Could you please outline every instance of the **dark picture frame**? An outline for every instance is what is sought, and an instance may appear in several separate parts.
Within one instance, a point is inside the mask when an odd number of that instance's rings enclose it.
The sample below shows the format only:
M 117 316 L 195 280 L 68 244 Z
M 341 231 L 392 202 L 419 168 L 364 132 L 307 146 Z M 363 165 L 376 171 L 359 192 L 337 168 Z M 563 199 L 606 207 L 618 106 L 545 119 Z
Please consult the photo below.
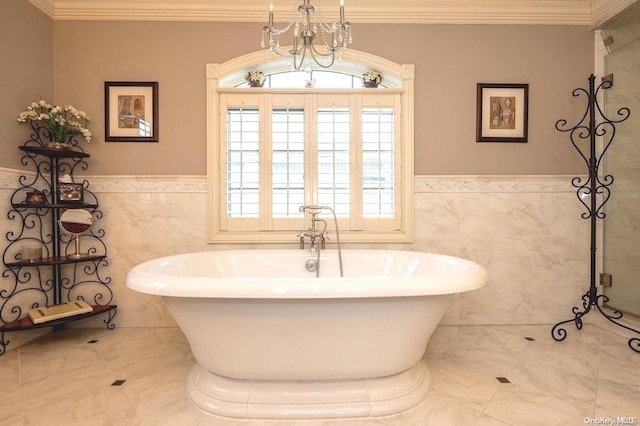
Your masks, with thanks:
M 105 93 L 105 141 L 110 142 L 158 142 L 158 82 L 139 82 L 105 81 L 104 87 Z
M 477 83 L 477 119 L 476 142 L 507 142 L 524 143 L 528 142 L 528 108 L 529 84 L 487 83 Z

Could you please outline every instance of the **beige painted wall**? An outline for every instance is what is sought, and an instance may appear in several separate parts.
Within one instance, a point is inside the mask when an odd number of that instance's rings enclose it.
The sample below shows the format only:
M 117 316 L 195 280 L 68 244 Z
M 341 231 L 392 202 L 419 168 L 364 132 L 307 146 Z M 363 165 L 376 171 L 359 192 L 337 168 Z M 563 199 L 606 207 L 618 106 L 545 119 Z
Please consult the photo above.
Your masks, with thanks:
M 53 100 L 54 94 L 53 63 L 53 22 L 27 1 L 0 0 L 0 167 L 19 168 L 20 151 L 16 148 L 28 137 L 27 126 L 17 124 L 16 119 L 18 114 L 32 102 L 40 98 Z
M 569 146 L 566 135 L 555 135 L 554 124 L 559 118 L 576 118 L 582 109 L 570 95 L 575 87 L 582 86 L 593 69 L 593 35 L 587 27 L 572 26 L 478 25 L 355 25 L 353 48 L 382 56 L 399 63 L 416 64 L 415 174 L 582 174 L 582 166 Z M 74 103 L 92 116 L 96 143 L 86 149 L 92 154 L 91 171 L 96 174 L 201 175 L 206 173 L 205 64 L 226 61 L 236 56 L 258 50 L 260 41 L 259 24 L 197 22 L 93 21 L 56 21 L 54 50 L 56 103 Z M 103 85 L 105 80 L 138 81 L 159 81 L 160 143 L 104 143 L 104 104 Z M 529 144 L 475 143 L 476 87 L 477 82 L 529 83 L 530 89 Z M 4 165 L 18 164 L 18 154 Z

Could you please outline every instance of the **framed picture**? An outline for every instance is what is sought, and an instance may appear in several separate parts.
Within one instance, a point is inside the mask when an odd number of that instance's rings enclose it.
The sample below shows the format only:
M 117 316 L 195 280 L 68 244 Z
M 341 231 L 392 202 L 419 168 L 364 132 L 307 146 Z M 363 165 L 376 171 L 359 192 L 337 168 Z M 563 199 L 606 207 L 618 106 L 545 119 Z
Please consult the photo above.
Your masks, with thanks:
M 121 82 L 105 81 L 105 140 L 109 142 L 158 142 L 158 82 Z
M 528 139 L 528 84 L 509 84 L 477 83 L 477 131 L 476 138 L 477 142 L 515 142 L 526 143 Z

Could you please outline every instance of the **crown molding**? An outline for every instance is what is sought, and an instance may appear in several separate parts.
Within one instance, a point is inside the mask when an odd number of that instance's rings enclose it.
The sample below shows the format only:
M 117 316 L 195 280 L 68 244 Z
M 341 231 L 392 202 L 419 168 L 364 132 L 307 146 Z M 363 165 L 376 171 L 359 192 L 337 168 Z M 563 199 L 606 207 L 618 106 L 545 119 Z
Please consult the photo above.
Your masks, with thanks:
M 592 25 L 594 5 L 599 20 L 633 0 L 352 0 L 346 0 L 347 19 L 355 23 L 418 23 L 497 24 Z M 265 22 L 267 14 L 267 3 L 273 2 L 277 22 L 280 15 L 283 20 L 288 19 L 291 8 L 290 0 L 245 0 L 233 2 L 226 0 L 54 0 L 28 0 L 54 20 L 117 20 Z M 337 7 L 325 8 L 326 20 L 336 20 Z M 608 4 L 615 3 L 615 8 Z
M 55 0 L 27 0 L 32 4 L 39 9 L 49 17 L 54 18 L 55 14 Z
M 594 29 L 600 29 L 615 16 L 640 0 L 366 0 L 347 0 L 347 15 L 350 22 L 387 23 L 510 24 L 580 25 L 589 25 Z M 102 0 L 27 0 L 54 20 L 134 20 L 169 21 L 265 22 L 267 0 L 244 0 L 236 3 L 225 0 Z M 289 0 L 272 0 L 277 15 L 288 17 L 288 12 L 291 8 Z M 329 21 L 336 20 L 337 7 L 324 12 Z
M 637 0 L 592 0 L 592 21 L 591 25 L 593 29 L 600 29 L 606 25 L 611 19 L 630 6 L 639 1 Z
M 377 2 L 375 8 L 371 8 L 370 3 L 357 3 L 351 0 L 348 7 L 349 21 L 356 21 L 382 23 L 415 23 L 438 24 L 442 23 L 457 24 L 517 24 L 570 25 L 589 25 L 591 21 L 591 7 L 590 0 L 463 0 L 395 0 Z

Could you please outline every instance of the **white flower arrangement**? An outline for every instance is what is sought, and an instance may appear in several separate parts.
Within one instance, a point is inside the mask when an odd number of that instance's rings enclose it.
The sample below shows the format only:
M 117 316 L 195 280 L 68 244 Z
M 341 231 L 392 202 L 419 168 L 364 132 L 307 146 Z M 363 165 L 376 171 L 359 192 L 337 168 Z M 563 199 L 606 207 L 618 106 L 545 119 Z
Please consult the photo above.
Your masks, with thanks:
M 266 78 L 264 74 L 260 71 L 250 71 L 245 75 L 245 80 L 250 83 L 258 83 L 261 85 L 263 84 Z
M 87 128 L 90 118 L 85 112 L 77 110 L 74 106 L 70 105 L 58 106 L 53 106 L 42 100 L 38 102 L 33 102 L 26 110 L 19 114 L 17 121 L 23 123 L 31 123 L 45 129 L 48 133 L 48 137 L 53 141 L 63 143 L 68 142 L 71 137 L 81 134 L 87 143 L 91 143 L 92 132 Z
M 371 70 L 364 73 L 362 79 L 363 82 L 372 83 L 370 82 L 375 82 L 375 84 L 379 84 L 382 80 L 382 76 L 379 72 L 372 70 Z

